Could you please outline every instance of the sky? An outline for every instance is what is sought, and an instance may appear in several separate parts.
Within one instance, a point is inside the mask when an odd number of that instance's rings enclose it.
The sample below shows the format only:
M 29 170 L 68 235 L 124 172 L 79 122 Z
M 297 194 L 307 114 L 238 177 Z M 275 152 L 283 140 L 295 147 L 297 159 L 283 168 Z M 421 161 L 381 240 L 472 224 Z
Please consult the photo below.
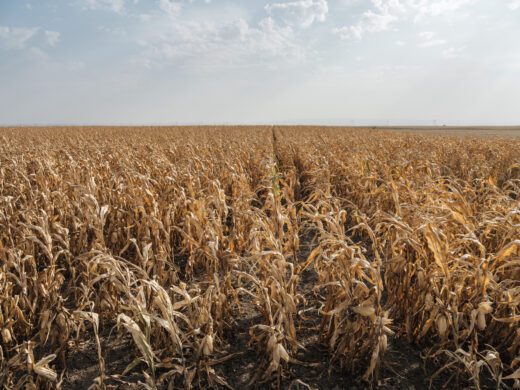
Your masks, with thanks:
M 374 125 L 520 125 L 520 0 L 125 0 L 0 0 L 0 125 L 90 125 L 265 124 Z

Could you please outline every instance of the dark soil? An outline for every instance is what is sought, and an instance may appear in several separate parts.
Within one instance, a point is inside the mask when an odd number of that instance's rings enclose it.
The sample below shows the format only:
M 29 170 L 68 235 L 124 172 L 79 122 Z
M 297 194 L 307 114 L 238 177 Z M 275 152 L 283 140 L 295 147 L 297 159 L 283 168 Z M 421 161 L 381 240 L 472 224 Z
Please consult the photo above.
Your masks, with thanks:
M 320 344 L 316 332 L 309 330 L 301 330 L 299 335 L 306 349 L 296 356 L 303 364 L 288 364 L 286 376 L 281 379 L 281 389 L 306 389 L 360 389 L 371 388 L 370 384 L 341 373 L 334 369 L 329 372 L 329 354 L 326 348 Z M 429 377 L 436 371 L 436 367 L 426 367 L 420 356 L 420 350 L 400 339 L 392 340 L 384 360 L 379 380 L 371 387 L 375 389 L 397 389 L 408 390 L 429 388 Z M 228 354 L 237 355 L 215 367 L 217 374 L 225 378 L 234 389 L 277 389 L 277 381 L 257 385 L 249 383 L 256 371 L 258 360 L 255 351 L 249 348 L 249 327 L 262 319 L 257 316 L 238 320 L 227 337 L 229 342 L 224 348 Z M 136 349 L 130 337 L 118 340 L 114 337 L 110 338 L 105 335 L 102 344 L 106 375 L 111 378 L 105 381 L 113 389 L 145 389 L 146 377 L 142 374 L 147 368 L 142 364 L 137 366 L 125 376 L 121 376 L 126 367 L 134 361 Z M 62 389 L 88 389 L 99 375 L 99 366 L 95 342 L 93 338 L 82 343 L 78 350 L 70 352 L 67 364 L 67 370 L 62 385 Z M 432 383 L 432 389 L 440 389 L 447 380 L 446 376 L 442 376 Z M 168 388 L 164 385 L 158 388 Z

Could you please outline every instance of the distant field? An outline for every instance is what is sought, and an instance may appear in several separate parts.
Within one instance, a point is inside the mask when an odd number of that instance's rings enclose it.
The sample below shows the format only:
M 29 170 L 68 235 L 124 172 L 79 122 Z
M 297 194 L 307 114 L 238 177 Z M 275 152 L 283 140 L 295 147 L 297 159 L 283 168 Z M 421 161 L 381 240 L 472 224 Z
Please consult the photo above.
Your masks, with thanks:
M 471 127 L 464 126 L 458 127 L 453 126 L 448 127 L 440 126 L 432 127 L 426 126 L 424 127 L 419 126 L 415 127 L 379 127 L 381 130 L 402 131 L 414 133 L 453 136 L 460 136 L 465 137 L 470 136 L 487 138 L 496 136 L 503 137 L 520 137 L 520 126 L 508 127 L 487 127 L 483 126 Z
M 0 389 L 253 389 L 381 389 L 502 388 L 520 386 L 520 139 L 487 137 L 519 133 L 520 128 L 400 128 L 391 130 L 328 127 L 210 126 L 202 127 L 162 127 L 0 128 Z M 426 136 L 441 132 L 451 137 Z

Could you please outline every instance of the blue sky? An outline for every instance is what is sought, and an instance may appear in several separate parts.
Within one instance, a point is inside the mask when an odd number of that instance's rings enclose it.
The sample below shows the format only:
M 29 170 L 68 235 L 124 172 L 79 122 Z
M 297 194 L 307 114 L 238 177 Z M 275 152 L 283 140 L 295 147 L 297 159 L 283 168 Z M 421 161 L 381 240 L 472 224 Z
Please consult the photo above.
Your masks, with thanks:
M 473 124 L 520 125 L 520 0 L 252 0 L 0 0 L 0 124 L 169 124 L 278 123 L 366 125 L 371 124 Z

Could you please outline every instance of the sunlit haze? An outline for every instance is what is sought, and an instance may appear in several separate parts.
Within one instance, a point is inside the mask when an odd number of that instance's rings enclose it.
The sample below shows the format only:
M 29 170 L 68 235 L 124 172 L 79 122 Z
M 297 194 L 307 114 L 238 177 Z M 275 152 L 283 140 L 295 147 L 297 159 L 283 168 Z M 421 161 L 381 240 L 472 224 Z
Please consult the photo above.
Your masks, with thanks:
M 520 0 L 313 0 L 275 1 L 201 0 L 181 1 L 109 0 L 33 1 L 1 0 L 0 5 L 0 124 L 10 125 L 51 124 L 199 124 L 266 123 L 376 125 L 416 124 L 421 125 L 520 125 Z

